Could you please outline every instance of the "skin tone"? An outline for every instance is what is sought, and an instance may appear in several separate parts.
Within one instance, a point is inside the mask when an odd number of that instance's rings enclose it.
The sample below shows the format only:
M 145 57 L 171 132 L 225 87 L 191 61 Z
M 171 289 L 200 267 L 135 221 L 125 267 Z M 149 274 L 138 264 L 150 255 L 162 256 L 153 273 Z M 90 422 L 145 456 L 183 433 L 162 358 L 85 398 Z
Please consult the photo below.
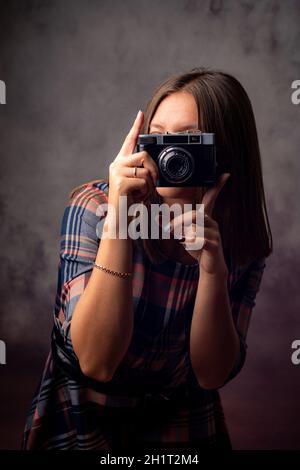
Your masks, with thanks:
M 199 130 L 198 119 L 198 112 L 194 98 L 190 93 L 181 92 L 175 93 L 165 98 L 158 107 L 151 121 L 150 126 L 149 133 L 164 133 L 169 132 L 171 133 L 189 130 Z M 162 202 L 170 206 L 176 203 L 182 205 L 192 203 L 196 203 L 199 192 L 199 188 L 195 187 L 157 187 L 156 191 L 161 196 Z M 163 251 L 168 257 L 181 261 L 188 264 L 192 264 L 196 261 L 177 240 L 178 239 L 161 239 L 160 244 Z
M 199 280 L 193 314 L 190 338 L 190 356 L 193 369 L 200 385 L 204 388 L 210 389 L 221 386 L 231 370 L 239 350 L 239 340 L 233 321 L 227 291 L 227 271 L 223 256 L 222 245 L 217 224 L 211 217 L 214 202 L 228 175 L 222 175 L 217 185 L 205 192 L 204 203 L 206 212 L 210 218 L 206 220 L 204 230 L 204 244 L 201 250 L 188 252 L 177 240 L 167 240 L 167 247 L 176 244 L 194 260 L 198 260 L 201 273 Z M 71 336 L 74 348 L 84 374 L 94 379 L 106 382 L 110 380 L 129 347 L 133 335 L 134 315 L 132 304 L 132 284 L 131 279 L 124 280 L 116 276 L 110 276 L 100 269 L 93 269 L 90 279 L 75 308 L 71 324 Z M 110 185 L 108 202 L 118 211 L 119 195 L 126 195 L 130 202 L 140 202 L 156 183 L 158 171 L 153 159 L 144 151 L 133 154 L 143 122 L 143 113 L 139 112 L 117 156 L 110 166 Z M 164 98 L 151 122 L 161 125 L 160 132 L 175 132 L 199 127 L 195 101 L 189 94 L 181 92 Z M 95 262 L 118 272 L 132 272 L 132 239 L 102 238 Z M 166 203 L 192 203 L 196 198 L 195 188 L 157 188 Z M 191 243 L 193 235 L 193 218 L 190 213 L 189 233 L 185 233 L 187 243 Z M 109 226 L 112 215 L 108 212 L 105 224 Z M 138 177 L 132 178 L 134 167 L 138 167 Z M 184 222 L 173 219 L 173 224 Z
M 193 369 L 200 385 L 206 388 L 217 388 L 222 386 L 232 369 L 239 353 L 239 338 L 233 322 L 227 286 L 228 272 L 224 256 L 218 224 L 212 217 L 213 208 L 218 195 L 230 176 L 229 172 L 220 176 L 215 186 L 206 190 L 201 202 L 204 206 L 204 236 L 200 241 L 197 235 L 195 221 L 195 211 L 186 212 L 183 216 L 177 216 L 171 222 L 171 233 L 179 223 L 186 229 L 184 233 L 185 241 L 181 244 L 177 239 L 162 240 L 164 250 L 172 252 L 181 245 L 187 251 L 190 258 L 199 262 L 200 273 L 192 321 L 190 339 L 190 356 Z M 184 130 L 199 129 L 197 106 L 193 96 L 186 92 L 177 92 L 166 97 L 157 108 L 150 125 L 150 133 L 180 132 Z M 157 187 L 157 191 L 160 195 L 163 202 L 170 205 L 174 203 L 196 203 L 197 188 L 167 188 Z M 198 250 L 190 249 L 194 242 L 201 242 L 202 247 Z M 187 217 L 192 222 L 188 225 L 183 223 Z
M 183 92 L 179 92 L 166 97 L 159 105 L 152 119 L 150 126 L 149 133 L 156 133 L 177 132 L 189 130 L 195 130 L 199 129 L 198 122 L 198 112 L 194 98 L 190 93 Z M 195 200 L 197 188 L 195 187 L 157 187 L 157 191 L 163 199 L 163 202 L 170 205 L 175 202 L 184 204 L 193 202 Z

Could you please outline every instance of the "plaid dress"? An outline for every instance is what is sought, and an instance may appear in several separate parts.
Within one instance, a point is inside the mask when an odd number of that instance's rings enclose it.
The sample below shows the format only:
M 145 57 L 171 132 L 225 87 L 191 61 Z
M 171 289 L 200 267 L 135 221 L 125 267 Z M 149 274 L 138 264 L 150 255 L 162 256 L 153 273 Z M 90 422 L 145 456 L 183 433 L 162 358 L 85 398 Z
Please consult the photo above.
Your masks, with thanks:
M 133 253 L 133 281 L 134 325 L 133 337 L 127 352 L 110 382 L 100 383 L 83 376 L 70 337 L 70 324 L 74 309 L 89 280 L 100 241 L 97 225 L 106 215 L 103 204 L 107 203 L 108 183 L 104 180 L 85 184 L 70 200 L 64 211 L 61 227 L 60 257 L 54 315 L 52 345 L 27 418 L 22 445 L 22 449 L 74 449 L 114 451 L 127 448 L 140 449 L 232 449 L 231 443 L 218 390 L 209 390 L 201 388 L 194 375 L 189 356 L 189 335 L 199 276 L 199 263 L 187 265 L 171 260 L 156 264 L 151 263 L 141 245 L 136 244 Z M 245 361 L 247 345 L 246 338 L 249 322 L 265 266 L 265 257 L 241 268 L 229 271 L 228 286 L 232 315 L 240 340 L 240 354 L 224 385 L 238 374 Z

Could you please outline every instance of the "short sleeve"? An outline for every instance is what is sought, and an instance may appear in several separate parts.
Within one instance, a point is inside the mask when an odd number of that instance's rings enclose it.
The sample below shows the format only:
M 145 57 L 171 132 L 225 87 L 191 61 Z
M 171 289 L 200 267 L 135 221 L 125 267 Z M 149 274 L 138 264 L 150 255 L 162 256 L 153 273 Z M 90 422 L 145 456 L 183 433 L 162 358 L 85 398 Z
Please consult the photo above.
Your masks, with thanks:
M 238 374 L 242 368 L 245 362 L 247 351 L 247 344 L 246 340 L 252 313 L 256 303 L 257 294 L 260 288 L 264 269 L 266 265 L 265 261 L 265 257 L 253 261 L 245 268 L 238 269 L 230 274 L 229 279 L 229 294 L 232 316 L 240 341 L 240 349 L 238 357 L 230 374 L 222 386 L 226 384 Z
M 60 237 L 60 252 L 58 270 L 58 276 L 56 296 L 54 311 L 54 321 L 63 338 L 66 347 L 68 351 L 72 356 L 76 357 L 71 343 L 70 334 L 70 324 L 75 307 L 88 282 L 92 272 L 94 262 L 96 258 L 99 246 L 101 233 L 99 225 L 106 214 L 106 205 L 108 201 L 107 194 L 107 187 L 106 183 L 97 183 L 96 186 L 90 183 L 86 183 L 70 200 L 64 211 L 61 224 Z

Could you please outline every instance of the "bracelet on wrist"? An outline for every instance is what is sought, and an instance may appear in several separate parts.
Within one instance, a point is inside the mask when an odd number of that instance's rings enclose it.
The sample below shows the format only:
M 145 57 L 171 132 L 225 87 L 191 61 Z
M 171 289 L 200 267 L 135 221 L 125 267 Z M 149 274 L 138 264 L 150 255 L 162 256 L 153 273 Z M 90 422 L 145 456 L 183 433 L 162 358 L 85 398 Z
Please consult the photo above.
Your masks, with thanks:
M 112 270 L 94 262 L 93 265 L 93 267 L 95 267 L 107 273 L 115 276 L 120 277 L 124 279 L 127 279 L 132 277 L 132 273 L 126 272 L 121 272 Z

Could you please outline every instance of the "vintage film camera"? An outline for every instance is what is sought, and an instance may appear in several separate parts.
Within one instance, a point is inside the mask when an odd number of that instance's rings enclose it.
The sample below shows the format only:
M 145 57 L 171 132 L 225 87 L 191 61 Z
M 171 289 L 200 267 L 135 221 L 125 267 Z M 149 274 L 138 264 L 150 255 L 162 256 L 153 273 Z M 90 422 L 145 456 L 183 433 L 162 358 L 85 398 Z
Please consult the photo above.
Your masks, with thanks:
M 156 163 L 159 171 L 159 178 L 157 182 L 157 186 L 164 187 L 185 187 L 212 186 L 216 183 L 218 176 L 214 133 L 204 133 L 200 132 L 186 132 L 159 134 L 139 134 L 137 144 L 137 151 L 146 150 Z

